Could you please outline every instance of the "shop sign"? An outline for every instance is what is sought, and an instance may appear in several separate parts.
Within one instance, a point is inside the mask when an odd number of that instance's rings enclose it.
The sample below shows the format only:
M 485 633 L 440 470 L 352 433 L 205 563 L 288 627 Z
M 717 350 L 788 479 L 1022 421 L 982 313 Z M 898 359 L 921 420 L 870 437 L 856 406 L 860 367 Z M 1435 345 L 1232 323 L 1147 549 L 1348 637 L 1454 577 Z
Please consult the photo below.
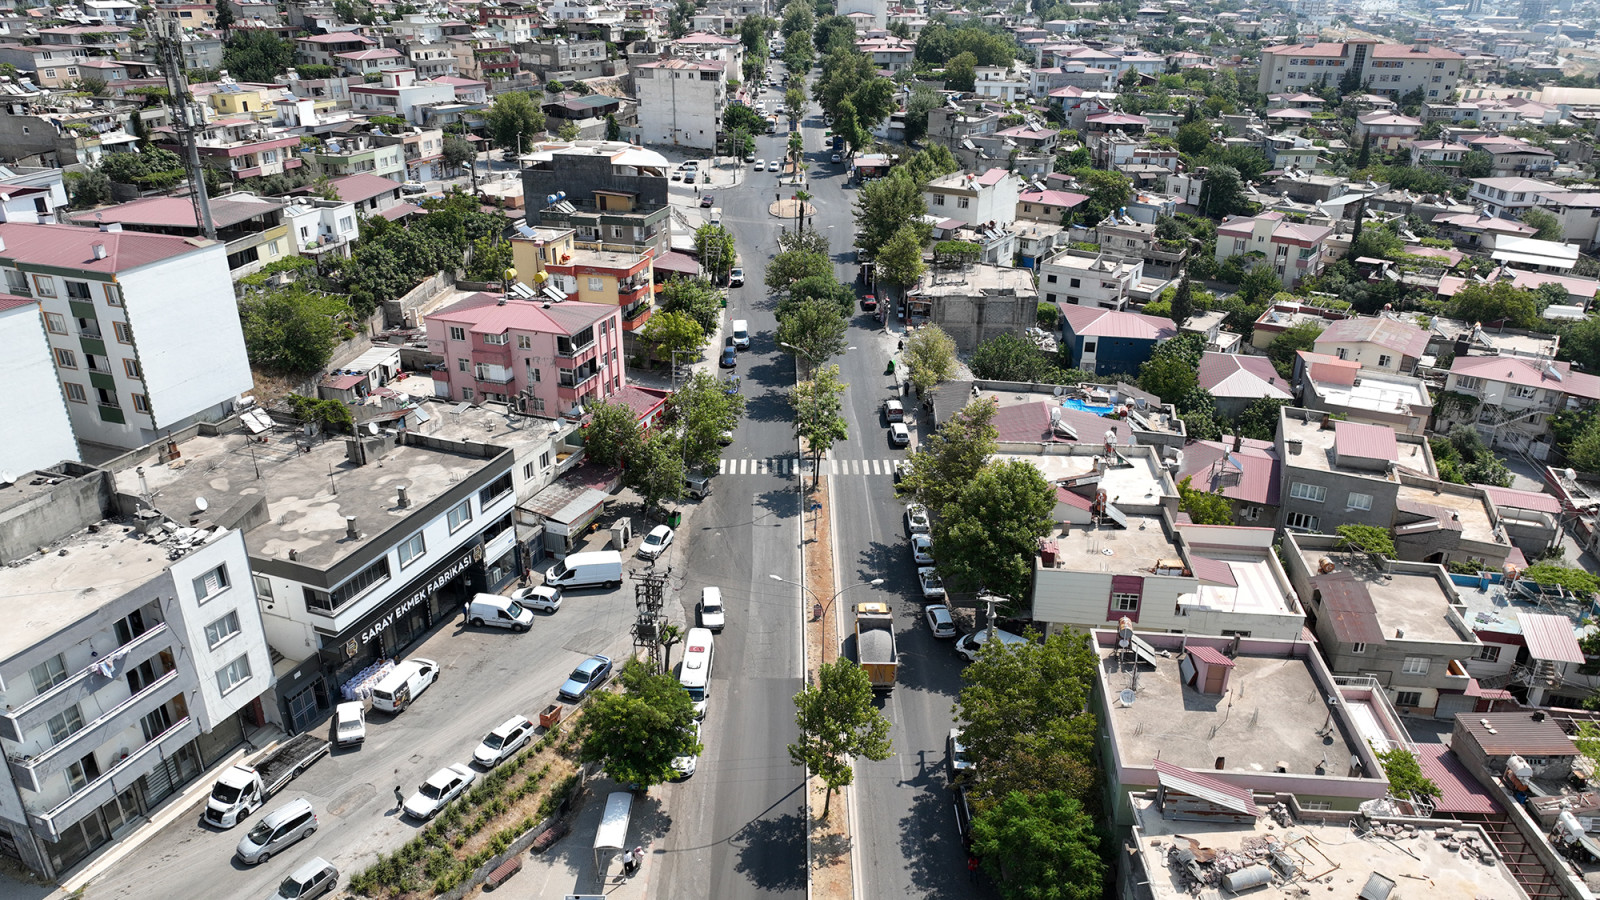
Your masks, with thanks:
M 368 644 L 376 639 L 399 618 L 420 604 L 426 602 L 445 585 L 474 563 L 475 553 L 469 552 L 421 586 L 392 609 L 382 618 L 375 622 L 362 632 L 360 639 L 363 644 Z

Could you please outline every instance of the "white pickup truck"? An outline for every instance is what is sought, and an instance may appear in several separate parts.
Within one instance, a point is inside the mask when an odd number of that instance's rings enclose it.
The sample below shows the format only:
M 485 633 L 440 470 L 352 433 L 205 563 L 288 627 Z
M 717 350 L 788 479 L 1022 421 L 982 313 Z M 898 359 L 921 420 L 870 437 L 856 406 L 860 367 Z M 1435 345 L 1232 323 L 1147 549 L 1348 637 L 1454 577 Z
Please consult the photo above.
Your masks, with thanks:
M 204 821 L 224 829 L 233 827 L 259 808 L 276 792 L 329 751 L 329 742 L 308 734 L 301 734 L 289 740 L 272 753 L 252 766 L 236 765 L 223 772 L 213 787 L 204 815 Z

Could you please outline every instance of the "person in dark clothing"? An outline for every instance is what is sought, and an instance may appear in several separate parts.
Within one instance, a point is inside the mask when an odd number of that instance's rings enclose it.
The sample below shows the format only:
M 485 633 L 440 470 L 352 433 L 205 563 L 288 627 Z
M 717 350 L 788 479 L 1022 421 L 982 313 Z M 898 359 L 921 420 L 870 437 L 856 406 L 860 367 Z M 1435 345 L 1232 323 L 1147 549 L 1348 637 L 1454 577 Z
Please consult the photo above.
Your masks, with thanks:
M 397 785 L 394 789 L 394 793 L 396 801 L 396 810 L 403 810 L 404 796 L 401 787 Z
M 976 882 L 979 865 L 979 861 L 977 857 L 969 853 L 967 863 L 970 881 Z

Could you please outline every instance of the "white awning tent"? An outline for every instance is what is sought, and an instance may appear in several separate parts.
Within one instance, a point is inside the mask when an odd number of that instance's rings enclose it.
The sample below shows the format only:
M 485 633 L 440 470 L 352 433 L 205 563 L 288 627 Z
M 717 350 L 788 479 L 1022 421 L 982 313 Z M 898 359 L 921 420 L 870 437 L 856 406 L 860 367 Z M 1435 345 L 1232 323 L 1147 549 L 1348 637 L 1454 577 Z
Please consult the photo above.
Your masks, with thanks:
M 601 822 L 597 830 L 593 847 L 596 873 L 602 883 L 607 881 L 607 871 L 612 855 L 622 852 L 625 848 L 631 819 L 631 809 L 634 797 L 630 791 L 615 791 L 608 796 Z M 609 853 L 602 863 L 602 853 Z

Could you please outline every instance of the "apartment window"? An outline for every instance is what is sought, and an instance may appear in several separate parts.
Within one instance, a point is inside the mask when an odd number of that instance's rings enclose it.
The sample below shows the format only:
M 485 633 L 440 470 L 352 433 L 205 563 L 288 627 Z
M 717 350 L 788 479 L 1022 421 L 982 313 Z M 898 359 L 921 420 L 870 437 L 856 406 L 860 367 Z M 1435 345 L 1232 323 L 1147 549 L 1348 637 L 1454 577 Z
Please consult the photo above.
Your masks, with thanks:
M 1413 708 L 1421 705 L 1421 692 L 1417 691 L 1398 691 L 1396 697 L 1395 706 L 1400 707 Z
M 241 632 L 237 612 L 230 612 L 206 626 L 205 633 L 208 647 L 214 649 L 233 636 Z
M 1326 487 L 1304 483 L 1296 482 L 1291 485 L 1290 496 L 1294 499 L 1320 503 L 1325 501 L 1326 495 Z
M 599 291 L 603 290 L 603 279 L 599 277 L 588 277 L 588 287 L 590 291 Z
M 460 341 L 466 340 L 466 335 L 464 327 L 458 326 L 449 326 L 449 336 L 451 340 Z
M 121 322 L 113 322 L 113 328 L 117 339 L 120 343 L 127 344 L 132 344 L 131 328 L 127 323 Z M 137 378 L 143 376 L 133 376 Z
M 217 677 L 219 688 L 223 694 L 226 694 L 250 678 L 251 670 L 246 656 L 242 655 L 217 672 Z
M 90 782 L 99 778 L 101 774 L 94 753 L 89 753 L 67 768 L 67 773 L 71 791 L 75 793 L 83 788 Z
M 1347 348 L 1341 348 L 1336 349 L 1337 358 L 1341 360 L 1347 360 Z
M 1455 386 L 1460 389 L 1473 390 L 1477 390 L 1480 385 L 1480 378 L 1473 376 L 1456 376 Z
M 74 704 L 49 719 L 47 725 L 51 739 L 52 746 L 59 744 L 84 727 L 84 721 L 78 704 Z
M 462 400 L 472 400 L 474 397 L 474 390 L 470 387 L 462 387 Z
M 71 299 L 89 301 L 91 297 L 89 286 L 86 282 L 68 280 L 64 282 L 68 298 Z
M 1048 274 L 1046 277 L 1047 282 L 1053 284 L 1057 282 L 1057 274 Z
M 959 197 L 957 207 L 963 209 L 969 208 L 970 202 L 970 198 L 964 197 Z
M 1381 368 L 1388 368 L 1392 362 L 1392 357 L 1389 355 L 1379 355 L 1378 366 Z
M 1083 352 L 1088 353 L 1096 352 L 1097 345 L 1097 341 L 1093 340 L 1084 340 Z
M 74 369 L 78 368 L 76 357 L 73 351 L 66 349 L 56 349 L 54 353 L 57 365 L 63 368 Z
M 1496 644 L 1484 644 L 1481 648 L 1478 654 L 1477 659 L 1481 661 L 1490 662 L 1498 662 L 1502 647 Z
M 81 384 L 68 382 L 63 383 L 67 398 L 71 401 L 81 403 L 87 403 L 86 394 L 84 388 Z
M 1424 675 L 1428 673 L 1430 660 L 1426 657 L 1407 657 L 1403 659 L 1402 669 L 1402 673 L 1409 675 Z
M 1319 520 L 1317 516 L 1296 512 L 1287 514 L 1286 521 L 1286 527 L 1309 532 L 1315 532 L 1319 530 Z
M 51 333 L 62 334 L 67 334 L 64 316 L 57 313 L 52 313 L 46 312 L 45 316 L 47 328 Z
M 536 474 L 536 470 L 535 463 L 529 462 L 523 466 L 523 473 L 525 478 L 533 478 Z
M 134 392 L 131 396 L 136 413 L 145 414 L 150 414 L 151 410 L 147 395 Z
M 510 342 L 507 334 L 501 334 L 486 334 L 483 338 L 483 343 L 490 345 L 503 346 Z
M 1069 281 L 1069 287 L 1074 288 L 1080 288 L 1080 279 L 1076 278 L 1071 278 Z
M 532 348 L 531 336 L 525 335 L 517 335 L 517 347 L 521 350 L 531 350 Z
M 64 657 L 58 653 L 56 656 L 37 665 L 30 670 L 31 679 L 36 693 L 44 693 L 66 679 L 67 675 L 64 665 Z
M 319 613 L 332 613 L 364 595 L 374 587 L 387 581 L 392 573 L 388 557 L 382 557 L 330 592 L 317 591 L 311 588 L 304 588 L 304 597 L 308 611 Z
M 265 576 L 259 575 L 253 575 L 253 579 L 254 587 L 257 598 L 270 603 L 273 599 L 273 593 L 270 579 Z
M 1351 652 L 1355 654 L 1364 654 L 1366 651 L 1367 645 L 1361 642 L 1357 642 L 1351 645 Z
M 457 358 L 458 367 L 458 371 L 465 372 L 470 371 L 471 365 L 469 358 Z
M 123 359 L 125 373 L 131 378 L 142 380 L 142 372 L 139 362 L 134 359 Z
M 1350 492 L 1347 498 L 1347 509 L 1358 510 L 1370 510 L 1372 506 L 1373 497 L 1369 494 L 1357 492 Z
M 1132 593 L 1122 593 L 1118 592 L 1111 595 L 1113 607 L 1116 611 L 1123 612 L 1137 611 L 1140 603 L 1140 595 Z
M 509 494 L 513 489 L 513 478 L 509 472 L 501 476 L 479 491 L 478 499 L 480 508 L 488 507 L 501 498 Z
M 447 512 L 447 521 L 449 532 L 454 533 L 472 520 L 470 501 L 465 500 Z
M 934 206 L 945 206 L 945 195 L 941 194 L 934 194 Z
M 420 532 L 401 542 L 398 548 L 401 569 L 406 567 L 424 555 L 425 551 L 424 535 Z
M 532 381 L 536 383 L 542 382 L 542 377 L 541 370 L 535 367 L 535 362 L 531 357 L 525 361 L 529 376 Z
M 220 565 L 215 568 L 194 579 L 193 584 L 195 594 L 198 600 L 204 601 L 230 587 L 225 565 Z
M 1515 396 L 1520 399 L 1533 399 L 1537 393 L 1537 388 L 1532 386 L 1524 385 L 1518 385 L 1515 389 Z

